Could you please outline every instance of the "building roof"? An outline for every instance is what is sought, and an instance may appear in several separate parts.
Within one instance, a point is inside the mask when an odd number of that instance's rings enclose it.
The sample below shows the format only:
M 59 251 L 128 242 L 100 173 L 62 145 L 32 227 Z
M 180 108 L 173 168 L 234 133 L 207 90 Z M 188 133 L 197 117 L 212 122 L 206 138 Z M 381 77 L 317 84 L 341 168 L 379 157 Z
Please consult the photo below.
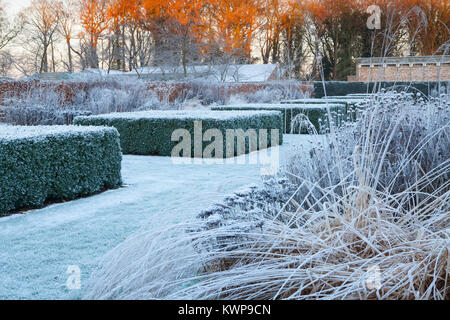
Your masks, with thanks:
M 232 65 L 210 65 L 188 66 L 187 69 L 187 78 L 194 79 L 198 79 L 210 81 L 235 82 L 263 82 L 268 80 L 277 70 L 277 64 L 234 64 Z M 182 66 L 159 66 L 157 67 L 147 67 L 139 68 L 125 74 L 130 75 L 139 75 L 148 78 L 175 79 L 184 78 L 184 71 Z

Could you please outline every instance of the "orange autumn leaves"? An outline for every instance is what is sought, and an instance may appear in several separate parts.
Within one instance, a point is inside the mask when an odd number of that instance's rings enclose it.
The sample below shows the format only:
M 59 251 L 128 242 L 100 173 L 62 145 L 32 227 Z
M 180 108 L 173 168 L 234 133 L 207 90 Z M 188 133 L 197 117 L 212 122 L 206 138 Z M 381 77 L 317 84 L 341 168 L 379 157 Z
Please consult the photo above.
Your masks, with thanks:
M 275 0 L 81 0 L 81 22 L 86 34 L 91 37 L 90 42 L 96 45 L 99 36 L 108 30 L 116 30 L 119 25 L 128 24 L 133 24 L 151 31 L 157 23 L 166 23 L 172 27 L 175 22 L 177 25 L 176 32 L 187 32 L 191 38 L 196 39 L 201 42 L 204 50 L 216 49 L 219 45 L 221 50 L 232 52 L 242 50 L 246 55 L 250 55 L 252 42 L 256 33 L 262 30 L 262 26 L 280 30 L 283 19 L 287 21 L 286 14 L 276 14 L 277 22 L 273 23 L 273 15 L 279 11 L 290 12 L 295 5 L 296 1 Z
M 274 42 L 281 33 L 288 32 L 293 23 L 304 24 L 306 15 L 312 18 L 307 23 L 313 23 L 314 28 L 319 29 L 337 17 L 351 19 L 355 16 L 347 13 L 358 12 L 364 16 L 369 5 L 376 4 L 381 7 L 382 11 L 397 10 L 400 17 L 420 8 L 420 14 L 412 15 L 407 27 L 415 37 L 415 47 L 420 54 L 432 54 L 449 39 L 448 30 L 450 19 L 449 0 L 79 0 L 81 4 L 81 22 L 85 31 L 91 38 L 91 43 L 96 45 L 98 37 L 108 30 L 113 30 L 122 24 L 133 24 L 141 28 L 151 29 L 155 22 L 163 23 L 168 22 L 177 24 L 176 32 L 185 33 L 202 44 L 204 51 L 219 46 L 222 51 L 231 51 L 241 50 L 244 55 L 250 56 L 253 42 L 256 38 L 261 39 L 261 43 L 270 49 Z M 360 20 L 354 23 L 362 24 Z
M 395 33 L 397 29 L 401 28 L 405 29 L 408 39 L 412 44 L 414 52 L 424 55 L 431 55 L 439 52 L 442 53 L 442 45 L 446 43 L 450 40 L 450 2 L 447 0 L 340 0 L 310 0 L 305 2 L 302 9 L 310 14 L 316 26 L 320 29 L 324 24 L 329 23 L 335 19 L 346 16 L 351 20 L 351 14 L 356 12 L 364 15 L 367 8 L 371 5 L 377 5 L 381 8 L 382 24 L 382 31 L 391 33 Z
M 178 23 L 184 31 L 189 30 L 191 37 L 197 39 L 205 46 L 210 45 L 214 50 L 219 43 L 224 51 L 232 51 L 238 48 L 242 48 L 250 55 L 250 43 L 257 26 L 257 21 L 261 4 L 261 0 L 171 0 L 167 1 L 155 0 L 143 0 L 143 7 L 145 10 L 147 19 L 152 20 L 159 20 L 164 19 Z

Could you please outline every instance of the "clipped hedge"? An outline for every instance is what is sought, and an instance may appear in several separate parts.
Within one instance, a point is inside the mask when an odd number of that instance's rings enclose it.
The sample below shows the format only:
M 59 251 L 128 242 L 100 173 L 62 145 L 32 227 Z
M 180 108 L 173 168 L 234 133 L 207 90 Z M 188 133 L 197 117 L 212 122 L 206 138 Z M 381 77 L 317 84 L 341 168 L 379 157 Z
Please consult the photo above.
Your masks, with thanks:
M 305 105 L 314 104 L 327 104 L 325 103 L 334 104 L 344 104 L 347 102 L 344 102 L 340 99 L 335 99 L 315 98 L 304 98 L 300 99 L 295 99 L 281 100 L 280 104 L 307 104 Z
M 326 101 L 330 99 L 334 101 L 338 100 L 341 101 L 354 101 L 358 102 L 362 100 L 366 100 L 370 98 L 362 96 L 358 96 L 354 95 L 356 96 L 333 96 L 323 97 L 319 100 L 324 100 Z
M 212 107 L 211 110 L 222 111 L 251 110 L 266 110 L 281 111 L 283 116 L 284 133 L 311 133 L 307 126 L 296 125 L 292 126 L 292 122 L 298 115 L 303 114 L 305 115 L 314 127 L 317 132 L 325 132 L 329 129 L 327 107 L 326 103 L 305 104 L 253 104 L 233 105 L 229 105 Z M 335 126 L 340 126 L 346 119 L 346 103 L 333 104 L 329 103 L 328 105 L 332 114 Z
M 434 92 L 439 92 L 439 88 L 448 90 L 450 87 L 450 81 L 436 82 L 394 82 L 390 81 L 372 82 L 356 82 L 334 81 L 325 81 L 325 87 L 327 96 L 344 96 L 348 94 L 367 93 L 377 92 L 382 88 L 389 90 L 396 90 L 397 92 L 404 91 L 414 93 L 421 92 L 424 96 L 429 96 Z M 314 98 L 320 98 L 325 96 L 324 87 L 322 82 L 317 81 L 313 83 L 314 89 Z
M 363 102 L 369 100 L 365 98 L 364 99 L 360 98 L 346 97 L 336 97 L 334 98 L 309 98 L 301 99 L 287 100 L 283 100 L 282 99 L 281 104 L 301 104 L 305 105 L 320 104 L 344 104 L 348 107 L 351 106 L 355 106 L 360 104 Z
M 115 127 L 120 134 L 120 138 L 123 154 L 171 156 L 172 150 L 180 141 L 172 141 L 172 135 L 176 129 L 186 129 L 191 137 L 191 156 L 195 156 L 194 143 L 194 121 L 201 121 L 203 135 L 207 129 L 218 129 L 223 135 L 223 157 L 226 157 L 226 129 L 241 129 L 245 132 L 249 129 L 268 129 L 267 146 L 271 146 L 271 129 L 278 129 L 278 144 L 282 144 L 282 117 L 280 112 L 264 111 L 217 112 L 206 110 L 208 111 L 151 111 L 119 113 L 91 116 L 76 117 L 73 124 L 80 125 L 109 126 Z M 202 146 L 203 151 L 213 141 L 203 141 Z M 245 153 L 250 153 L 248 139 L 246 139 Z M 235 147 L 234 155 L 239 155 Z
M 0 127 L 0 216 L 24 208 L 30 208 L 41 207 L 48 201 L 70 200 L 82 196 L 93 194 L 108 188 L 118 188 L 121 184 L 121 155 L 118 132 L 111 128 L 60 126 L 39 126 L 35 127 L 4 126 Z
M 281 103 L 284 104 L 307 104 L 305 105 L 314 104 L 324 104 L 322 105 L 331 104 L 345 104 L 346 108 L 345 114 L 346 112 L 345 121 L 355 121 L 359 117 L 361 110 L 365 109 L 369 104 L 372 99 L 376 98 L 376 95 L 364 95 L 362 96 L 339 96 L 323 98 L 310 98 L 290 100 L 282 100 Z

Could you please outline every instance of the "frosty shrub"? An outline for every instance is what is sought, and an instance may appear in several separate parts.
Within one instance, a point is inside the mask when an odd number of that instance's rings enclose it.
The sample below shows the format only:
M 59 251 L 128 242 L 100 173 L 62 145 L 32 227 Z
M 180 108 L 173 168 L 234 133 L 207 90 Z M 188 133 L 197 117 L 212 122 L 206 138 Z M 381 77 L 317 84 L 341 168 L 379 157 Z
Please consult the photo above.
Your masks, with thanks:
M 136 80 L 125 79 L 121 81 L 114 79 L 109 79 L 100 83 L 90 83 L 93 81 L 86 81 L 81 89 L 76 91 L 73 97 L 69 99 L 60 92 L 58 87 L 36 87 L 16 94 L 11 97 L 3 98 L 3 105 L 2 109 L 5 113 L 4 121 L 12 124 L 21 125 L 40 125 L 63 124 L 71 124 L 76 116 L 81 115 L 98 114 L 114 112 L 120 112 L 155 109 L 158 109 L 171 106 L 163 105 L 152 91 L 146 90 L 145 82 Z
M 121 184 L 121 165 L 122 155 L 120 149 L 118 131 L 112 128 L 61 126 L 37 126 L 33 127 L 4 126 L 0 128 L 0 216 L 9 212 L 26 207 L 40 207 L 47 201 L 69 200 L 81 196 L 93 194 L 107 188 L 118 188 Z
M 265 88 L 256 92 L 244 95 L 242 94 L 238 97 L 249 103 L 270 103 L 281 100 L 286 99 L 294 99 L 309 98 L 309 92 L 304 93 L 300 92 L 293 87 L 288 85 L 280 86 L 276 88 Z
M 76 116 L 90 115 L 92 111 L 84 110 L 75 110 L 71 109 L 65 110 L 49 108 L 45 106 L 39 106 L 19 105 L 17 106 L 4 108 L 0 108 L 1 111 L 4 111 L 5 121 L 11 124 L 24 125 L 60 125 L 71 124 Z
M 358 121 L 328 135 L 328 143 L 314 147 L 309 157 L 294 156 L 282 176 L 275 178 L 263 185 L 239 192 L 200 214 L 197 221 L 176 226 L 154 233 L 138 233 L 110 252 L 92 278 L 86 294 L 86 298 L 240 299 L 450 299 L 449 248 L 450 244 L 449 191 L 449 113 L 448 96 L 413 101 L 406 95 L 399 94 L 373 101 Z
M 96 77 L 92 79 L 80 79 L 63 82 L 35 81 L 21 81 L 9 83 L 5 92 L 1 92 L 1 103 L 6 112 L 4 121 L 14 124 L 25 125 L 52 124 L 72 124 L 73 115 L 89 113 L 94 114 L 102 114 L 114 112 L 125 112 L 161 109 L 179 109 L 191 101 L 198 102 L 202 105 L 217 104 L 224 104 L 230 99 L 238 99 L 242 101 L 253 101 L 262 100 L 272 102 L 282 99 L 292 99 L 305 97 L 307 88 L 302 87 L 301 83 L 292 81 L 268 83 L 214 83 L 197 81 L 175 82 L 148 82 L 134 78 L 120 77 L 100 78 Z
M 129 81 L 122 84 L 116 83 L 100 87 L 95 87 L 86 94 L 82 93 L 75 98 L 75 104 L 92 112 L 92 114 L 101 114 L 115 112 L 126 112 L 153 109 L 158 109 L 161 103 L 153 92 L 146 90 L 145 82 L 139 81 L 135 81 L 130 84 Z M 114 80 L 109 80 L 110 82 Z

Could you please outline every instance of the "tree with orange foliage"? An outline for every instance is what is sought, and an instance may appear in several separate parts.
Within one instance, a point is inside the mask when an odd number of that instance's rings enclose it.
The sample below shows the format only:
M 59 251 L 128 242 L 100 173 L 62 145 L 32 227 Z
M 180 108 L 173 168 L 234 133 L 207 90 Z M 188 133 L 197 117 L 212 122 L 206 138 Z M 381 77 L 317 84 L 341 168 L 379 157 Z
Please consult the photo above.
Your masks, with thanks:
M 281 17 L 281 21 L 283 38 L 283 55 L 282 60 L 286 70 L 286 76 L 291 77 L 299 78 L 301 73 L 300 69 L 304 63 L 305 57 L 304 42 L 305 44 L 305 31 L 306 27 L 305 24 L 304 1 L 294 0 L 290 0 L 288 3 L 288 8 Z
M 303 59 L 304 29 L 304 23 L 303 2 L 296 0 L 265 0 L 262 7 L 259 17 L 262 21 L 260 30 L 258 30 L 258 42 L 262 60 L 263 63 L 267 63 L 271 60 L 272 63 L 282 63 L 285 67 L 287 77 L 300 76 L 300 65 Z
M 90 68 L 99 68 L 99 61 L 97 51 L 98 40 L 102 35 L 105 30 L 107 30 L 109 22 L 107 15 L 107 4 L 106 0 L 81 0 L 81 12 L 80 17 L 81 23 L 86 33 L 83 44 L 84 48 L 86 63 Z
M 284 5 L 278 0 L 265 0 L 260 16 L 261 22 L 261 27 L 258 39 L 262 62 L 265 64 L 269 63 L 270 56 L 272 55 L 272 62 L 278 62 L 279 58 L 279 53 L 280 37 L 282 26 L 284 13 L 288 6 Z
M 257 0 L 210 0 L 214 8 L 214 19 L 216 23 L 217 37 L 224 53 L 231 53 L 235 58 L 235 62 L 251 62 L 251 45 L 257 31 L 260 26 L 260 22 L 259 15 L 261 11 L 262 5 L 261 1 Z
M 170 0 L 166 1 L 154 0 L 145 0 L 144 5 L 148 18 L 154 22 L 149 24 L 155 41 L 155 52 L 156 50 L 155 61 L 158 64 L 164 64 L 168 62 L 171 64 L 181 63 L 183 68 L 184 76 L 187 76 L 187 64 L 190 56 L 194 57 L 197 52 L 197 42 L 202 37 L 201 32 L 202 21 L 201 16 L 202 10 L 206 2 L 201 0 Z
M 301 65 L 305 60 L 307 49 L 320 61 L 326 79 L 345 80 L 346 76 L 354 72 L 354 58 L 360 56 L 381 56 L 398 55 L 406 49 L 411 49 L 412 53 L 425 55 L 447 52 L 449 37 L 449 2 L 444 0 L 33 0 L 32 8 L 22 14 L 28 21 L 28 29 L 33 29 L 40 44 L 32 50 L 39 50 L 39 72 L 48 71 L 48 51 L 53 48 L 55 27 L 64 38 L 68 55 L 67 70 L 73 71 L 72 51 L 80 55 L 82 67 L 99 68 L 98 44 L 101 40 L 102 63 L 107 61 L 108 69 L 129 70 L 152 63 L 159 66 L 183 67 L 183 75 L 187 77 L 187 66 L 192 63 L 223 65 L 255 62 L 253 49 L 257 48 L 263 63 L 283 63 L 290 75 L 300 75 Z M 380 5 L 382 17 L 381 30 L 369 30 L 365 24 L 369 15 L 365 10 L 372 4 Z M 74 27 L 78 17 L 83 29 L 79 52 L 72 46 Z M 73 7 L 80 7 L 79 18 Z M 102 45 L 106 40 L 107 48 Z
M 110 21 L 109 30 L 111 33 L 110 41 L 112 42 L 112 51 L 111 60 L 114 64 L 107 64 L 114 69 L 126 71 L 126 53 L 127 49 L 126 34 L 126 28 L 137 24 L 134 19 L 139 11 L 139 4 L 137 0 L 109 0 L 107 11 L 108 20 Z
M 409 0 L 409 7 L 416 12 L 416 16 L 411 18 L 408 24 L 409 37 L 411 41 L 412 51 L 424 55 L 444 54 L 448 53 L 448 49 L 450 45 L 450 3 L 446 0 Z
M 64 37 L 66 43 L 67 49 L 68 64 L 67 65 L 69 72 L 73 72 L 73 64 L 72 53 L 73 49 L 71 43 L 75 26 L 77 22 L 78 18 L 77 2 L 74 0 L 64 0 L 58 8 L 57 12 L 59 21 L 58 28 L 59 33 Z

